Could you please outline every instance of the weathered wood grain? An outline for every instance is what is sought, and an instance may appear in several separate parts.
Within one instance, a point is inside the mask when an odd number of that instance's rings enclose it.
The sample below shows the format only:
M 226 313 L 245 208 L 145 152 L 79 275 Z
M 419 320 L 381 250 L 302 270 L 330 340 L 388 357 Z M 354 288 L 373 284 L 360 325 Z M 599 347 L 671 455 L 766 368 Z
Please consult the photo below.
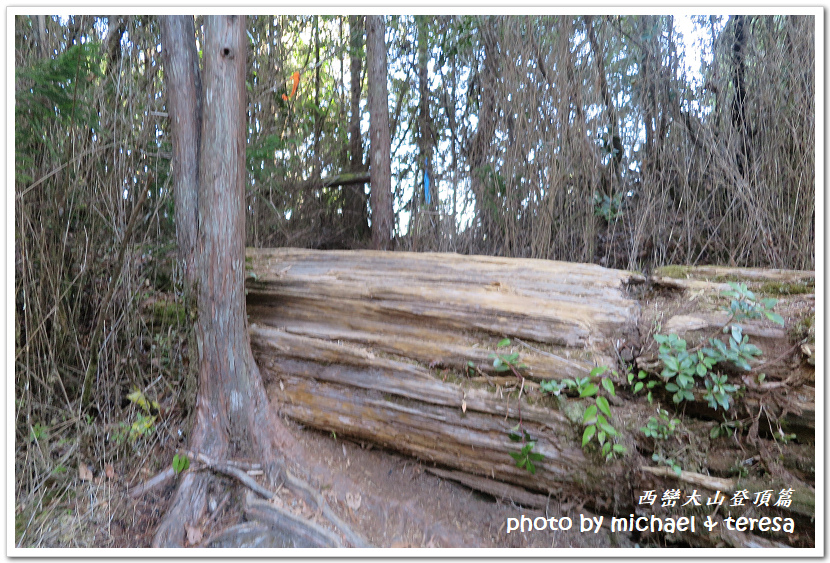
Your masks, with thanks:
M 536 384 L 524 383 L 521 410 L 515 397 L 522 381 L 508 372 L 495 375 L 491 354 L 504 336 L 513 341 L 503 352 L 519 351 L 529 381 L 585 377 L 597 365 L 617 365 L 620 349 L 634 350 L 634 360 L 642 367 L 659 372 L 655 345 L 642 342 L 640 332 L 651 317 L 641 318 L 641 304 L 628 290 L 646 281 L 637 274 L 590 265 L 489 257 L 361 251 L 247 250 L 249 331 L 254 354 L 268 383 L 269 395 L 282 413 L 306 425 L 377 444 L 443 466 L 493 482 L 511 483 L 533 491 L 589 497 L 595 510 L 628 504 L 631 489 L 645 479 L 674 480 L 674 473 L 656 469 L 656 476 L 625 463 L 600 464 L 595 453 L 581 448 L 583 400 L 542 397 Z M 659 310 L 663 333 L 673 332 L 688 340 L 690 347 L 715 334 L 728 318 L 711 300 L 698 307 L 695 295 L 716 295 L 722 285 L 704 280 L 680 285 L 681 310 Z M 770 366 L 768 383 L 752 386 L 742 400 L 746 407 L 767 416 L 784 412 L 788 421 L 809 434 L 815 426 L 814 388 L 804 385 L 773 396 L 768 392 L 786 387 L 783 375 L 792 365 Z M 654 409 L 647 404 L 628 401 L 618 396 L 614 422 L 623 432 L 629 451 L 650 447 L 636 430 Z M 742 322 L 744 332 L 764 353 L 764 362 L 791 346 L 787 330 L 763 321 Z M 507 437 L 520 421 L 535 443 L 534 452 L 544 455 L 534 475 L 517 467 L 509 454 L 522 448 Z M 627 387 L 622 377 L 617 377 L 618 390 Z M 731 276 L 721 270 L 701 274 Z M 707 408 L 701 397 L 692 407 Z M 753 272 L 753 284 L 764 277 Z

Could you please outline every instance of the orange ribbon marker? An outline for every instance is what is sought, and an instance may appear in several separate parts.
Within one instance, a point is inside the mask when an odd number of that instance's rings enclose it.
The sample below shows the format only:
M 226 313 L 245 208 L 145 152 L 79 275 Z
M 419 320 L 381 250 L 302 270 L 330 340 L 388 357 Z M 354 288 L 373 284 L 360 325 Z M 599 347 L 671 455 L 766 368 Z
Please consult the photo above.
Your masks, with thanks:
M 287 101 L 295 95 L 299 85 L 300 75 L 299 71 L 295 71 L 292 76 L 293 82 L 293 87 L 290 95 L 282 95 L 283 100 Z

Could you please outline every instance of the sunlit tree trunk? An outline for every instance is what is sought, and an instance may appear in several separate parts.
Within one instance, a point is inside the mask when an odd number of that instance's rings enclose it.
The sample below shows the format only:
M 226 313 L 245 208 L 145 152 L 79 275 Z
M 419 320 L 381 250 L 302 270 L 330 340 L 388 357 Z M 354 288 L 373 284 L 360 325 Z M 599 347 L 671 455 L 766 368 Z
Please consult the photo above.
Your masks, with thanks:
M 195 276 L 195 248 L 197 232 L 197 213 L 199 150 L 201 131 L 201 86 L 198 55 L 196 51 L 194 20 L 192 16 L 169 16 L 160 19 L 162 34 L 162 52 L 164 68 L 164 75 L 173 152 L 173 190 L 175 202 L 175 219 L 179 254 L 188 287 L 192 286 Z
M 363 16 L 349 15 L 349 27 L 350 39 L 349 44 L 350 66 L 350 117 L 348 133 L 349 137 L 349 164 L 351 173 L 357 173 L 365 171 L 363 159 L 363 148 L 360 124 L 362 114 L 360 110 L 360 103 L 362 90 L 361 83 L 363 64 L 363 46 L 364 20 Z M 369 230 L 364 183 L 352 186 L 344 187 L 346 219 L 349 225 L 353 237 L 357 240 L 363 239 L 369 234 Z
M 371 164 L 372 243 L 375 249 L 385 250 L 391 248 L 394 219 L 391 186 L 391 162 L 390 158 L 391 144 L 389 122 L 387 79 L 387 69 L 384 16 L 366 16 L 368 77 L 370 116 Z
M 204 63 L 200 157 L 198 161 L 199 180 L 198 215 L 199 234 L 196 252 L 198 321 L 196 327 L 199 361 L 199 383 L 194 430 L 190 438 L 190 449 L 202 452 L 215 459 L 237 456 L 258 458 L 268 469 L 272 480 L 277 478 L 276 452 L 287 433 L 269 406 L 260 374 L 252 356 L 247 328 L 244 280 L 246 151 L 246 86 L 245 82 L 247 39 L 244 16 L 212 16 L 205 19 Z M 184 524 L 196 525 L 204 509 L 205 476 L 189 474 L 183 478 L 172 505 L 161 525 L 154 541 L 155 546 L 183 545 Z M 182 49 L 194 40 L 192 32 L 173 26 L 169 29 L 180 36 Z M 172 111 L 170 116 L 174 122 L 184 117 Z M 189 109 L 193 107 L 174 104 L 171 108 Z M 178 91 L 172 90 L 169 95 L 174 99 Z

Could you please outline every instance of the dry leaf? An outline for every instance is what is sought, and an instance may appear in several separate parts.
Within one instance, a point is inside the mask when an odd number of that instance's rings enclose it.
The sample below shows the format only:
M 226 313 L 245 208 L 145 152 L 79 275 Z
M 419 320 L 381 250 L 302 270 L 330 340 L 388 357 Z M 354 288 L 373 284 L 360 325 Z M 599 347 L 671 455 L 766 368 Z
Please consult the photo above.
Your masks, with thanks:
M 79 467 L 79 478 L 84 481 L 92 481 L 93 477 L 92 471 L 90 467 L 82 463 Z
M 466 413 L 466 400 L 462 400 L 462 412 Z
M 197 544 L 202 541 L 202 533 L 200 529 L 196 527 L 185 524 L 184 526 L 186 531 L 187 539 L 188 543 L 192 545 Z
M 360 494 L 356 494 L 346 493 L 346 505 L 354 511 L 357 511 L 361 505 L 362 499 Z
M 105 474 L 108 479 L 113 479 L 115 476 L 115 472 L 113 467 L 112 464 L 106 464 L 105 467 Z

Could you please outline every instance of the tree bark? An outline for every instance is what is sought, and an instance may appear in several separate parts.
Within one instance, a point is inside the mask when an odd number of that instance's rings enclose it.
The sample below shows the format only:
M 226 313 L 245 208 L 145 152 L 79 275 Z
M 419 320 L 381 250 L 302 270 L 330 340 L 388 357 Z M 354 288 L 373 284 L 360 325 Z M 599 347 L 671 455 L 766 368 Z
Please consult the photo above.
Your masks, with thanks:
M 732 51 L 734 97 L 732 105 L 732 123 L 737 135 L 739 145 L 736 160 L 738 172 L 742 178 L 748 177 L 751 164 L 751 138 L 752 134 L 747 111 L 747 96 L 745 80 L 745 53 L 748 32 L 744 28 L 750 26 L 751 19 L 747 22 L 744 15 L 735 15 L 734 24 Z
M 487 182 L 496 180 L 487 177 L 490 149 L 497 127 L 497 108 L 493 94 L 496 90 L 499 79 L 499 65 L 497 36 L 490 18 L 479 21 L 480 40 L 483 45 L 484 57 L 482 67 L 478 76 L 481 105 L 476 130 L 465 149 L 469 165 L 470 182 L 471 190 L 475 197 L 476 215 L 480 221 L 482 233 L 486 234 L 489 241 L 486 245 L 488 253 L 498 253 L 503 236 L 496 228 L 497 223 L 489 203 L 494 197 L 487 194 Z
M 279 478 L 278 448 L 288 442 L 287 433 L 269 406 L 260 375 L 251 352 L 245 309 L 244 273 L 246 149 L 246 91 L 245 82 L 247 41 L 244 16 L 212 16 L 205 18 L 203 119 L 201 125 L 201 146 L 199 163 L 199 238 L 197 252 L 198 282 L 197 293 L 198 315 L 196 333 L 199 356 L 199 383 L 194 430 L 190 438 L 191 449 L 217 459 L 240 455 L 260 459 L 273 483 Z M 154 539 L 155 547 L 183 546 L 186 525 L 197 525 L 205 506 L 206 475 L 188 473 L 183 478 L 172 504 Z M 174 105 L 175 111 L 193 110 L 193 105 Z M 183 116 L 173 113 L 173 120 Z M 187 158 L 195 158 L 192 150 Z
M 426 16 L 416 16 L 417 27 L 418 53 L 419 116 L 418 123 L 419 134 L 418 139 L 421 163 L 423 167 L 423 174 L 433 180 L 428 188 L 426 182 L 422 181 L 423 191 L 430 190 L 430 195 L 437 194 L 437 186 L 434 182 L 432 148 L 434 144 L 434 137 L 432 131 L 429 99 L 430 95 L 428 77 L 428 62 L 429 40 L 428 20 Z M 424 217 L 427 223 L 426 230 L 430 236 L 429 244 L 436 245 L 438 236 L 436 225 L 427 213 Z M 421 206 L 420 188 L 414 195 L 413 210 L 419 210 Z M 437 201 L 431 205 L 426 202 L 428 194 L 424 193 L 424 210 L 438 209 Z M 421 221 L 416 221 L 416 237 L 420 235 Z
M 196 275 L 195 262 L 195 249 L 197 233 L 199 156 L 201 129 L 201 84 L 198 55 L 196 51 L 194 20 L 192 16 L 169 16 L 160 18 L 165 84 L 172 145 L 173 186 L 178 249 L 188 287 L 192 287 Z
M 394 223 L 394 217 L 391 184 L 391 141 L 390 136 L 387 79 L 387 69 L 384 16 L 366 16 L 369 101 L 370 109 L 371 167 L 372 241 L 375 249 L 386 250 L 391 248 Z
M 360 110 L 360 103 L 362 91 L 363 46 L 364 22 L 362 16 L 350 15 L 349 20 L 350 39 L 349 44 L 350 68 L 350 117 L 348 133 L 349 137 L 349 162 L 351 174 L 357 175 L 368 171 L 363 162 L 363 146 L 360 125 L 362 114 Z M 369 229 L 366 197 L 363 184 L 369 181 L 367 172 L 365 181 L 344 190 L 344 210 L 346 215 L 345 219 L 351 227 L 352 235 L 355 240 L 363 240 L 369 235 Z

